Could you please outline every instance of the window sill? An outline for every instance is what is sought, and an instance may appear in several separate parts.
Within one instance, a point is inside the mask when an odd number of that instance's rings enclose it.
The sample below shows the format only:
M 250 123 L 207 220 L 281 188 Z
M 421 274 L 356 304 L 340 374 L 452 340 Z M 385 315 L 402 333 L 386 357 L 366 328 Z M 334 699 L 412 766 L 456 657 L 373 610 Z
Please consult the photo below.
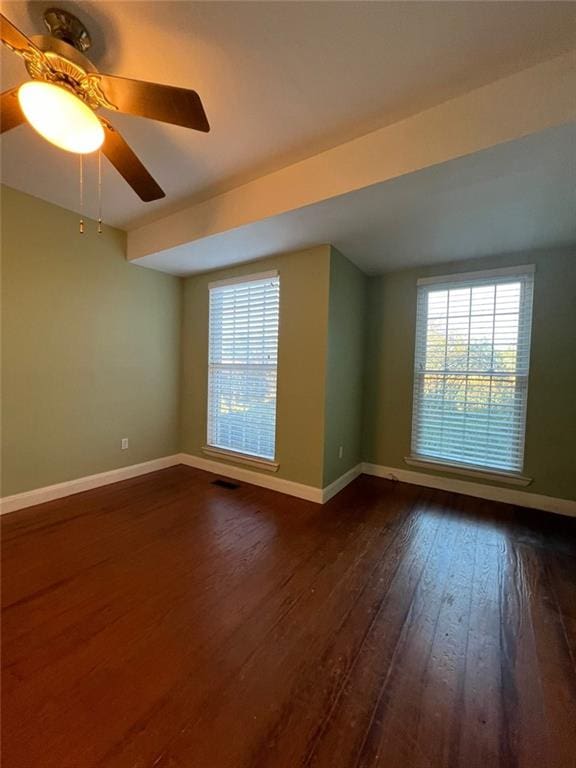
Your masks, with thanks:
M 517 486 L 528 486 L 533 479 L 518 473 L 488 469 L 476 468 L 468 465 L 455 463 L 416 456 L 409 456 L 404 458 L 405 464 L 421 468 L 442 471 L 453 474 L 465 475 L 482 480 L 489 480 Z
M 215 447 L 209 446 L 204 446 L 201 451 L 209 456 L 220 459 L 223 459 L 231 462 L 243 464 L 254 468 L 271 472 L 277 472 L 280 464 L 274 461 Z

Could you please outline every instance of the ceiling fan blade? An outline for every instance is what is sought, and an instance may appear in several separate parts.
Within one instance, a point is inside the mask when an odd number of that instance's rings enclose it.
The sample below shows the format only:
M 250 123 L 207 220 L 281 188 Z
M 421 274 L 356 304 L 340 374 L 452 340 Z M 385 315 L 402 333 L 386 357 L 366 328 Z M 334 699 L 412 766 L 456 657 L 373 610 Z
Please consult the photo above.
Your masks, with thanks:
M 0 23 L 1 41 L 5 44 L 12 50 L 16 52 L 27 51 L 37 54 L 41 53 L 34 43 L 2 14 L 0 14 Z
M 101 119 L 105 132 L 105 138 L 102 147 L 102 152 L 126 181 L 144 202 L 154 201 L 165 197 L 165 193 L 150 174 L 136 155 L 116 129 L 106 120 Z
M 200 98 L 195 91 L 172 86 L 157 84 L 104 74 L 90 75 L 98 80 L 101 88 L 108 101 L 115 105 L 119 111 L 205 132 L 211 130 Z
M 20 106 L 17 95 L 18 91 L 18 87 L 4 92 L 0 95 L 0 132 L 3 133 L 16 127 L 26 121 Z

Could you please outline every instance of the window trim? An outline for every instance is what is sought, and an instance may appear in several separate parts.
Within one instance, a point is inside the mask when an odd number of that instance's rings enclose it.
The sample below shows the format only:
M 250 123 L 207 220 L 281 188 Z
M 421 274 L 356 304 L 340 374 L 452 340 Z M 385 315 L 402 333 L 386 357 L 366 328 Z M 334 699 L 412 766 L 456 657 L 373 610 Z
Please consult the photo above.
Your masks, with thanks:
M 441 470 L 451 474 L 455 474 L 469 476 L 479 479 L 496 481 L 518 486 L 528 486 L 533 482 L 533 478 L 527 476 L 520 472 L 512 472 L 490 468 L 482 469 L 477 465 L 470 465 L 463 463 L 451 462 L 447 460 L 439 460 L 415 454 L 411 454 L 404 458 L 404 462 L 408 465 L 431 470 Z
M 481 270 L 462 273 L 446 274 L 446 275 L 421 278 L 417 279 L 417 286 L 436 285 L 449 284 L 457 282 L 466 282 L 478 279 L 480 280 L 485 279 L 506 277 L 507 275 L 514 276 L 520 273 L 527 275 L 535 273 L 535 265 L 525 265 L 527 264 L 510 267 L 499 268 L 488 270 Z
M 421 278 L 417 279 L 417 291 L 428 286 L 440 289 L 444 288 L 448 290 L 456 284 L 469 282 L 520 276 L 532 276 L 532 293 L 530 301 L 530 324 L 528 330 L 528 371 L 526 375 L 526 389 L 523 404 L 521 441 L 522 445 L 522 468 L 518 470 L 507 470 L 494 467 L 466 463 L 417 453 L 414 444 L 414 427 L 417 405 L 421 398 L 415 396 L 418 375 L 416 369 L 418 345 L 418 324 L 419 316 L 417 311 L 415 326 L 416 343 L 414 353 L 411 420 L 410 454 L 403 459 L 406 464 L 432 470 L 436 469 L 455 474 L 459 474 L 516 485 L 527 486 L 534 480 L 524 474 L 525 458 L 526 423 L 528 396 L 530 362 L 532 353 L 533 297 L 535 264 L 523 264 L 514 266 Z
M 206 445 L 201 448 L 203 453 L 214 458 L 223 459 L 237 463 L 244 464 L 259 469 L 276 473 L 281 465 L 277 461 L 262 458 L 252 455 L 226 449 Z
M 280 276 L 277 269 L 258 273 L 247 274 L 211 282 L 208 285 L 208 291 L 217 288 L 238 284 L 256 282 L 272 278 L 276 278 Z
M 274 436 L 274 458 L 267 458 L 230 449 L 210 444 L 209 439 L 210 422 L 208 413 L 210 398 L 210 293 L 212 289 L 238 284 L 247 284 L 274 278 L 280 280 L 279 269 L 247 274 L 214 281 L 208 283 L 208 337 L 206 367 L 206 379 L 207 383 L 205 417 L 205 437 L 206 443 L 201 448 L 202 452 L 215 458 L 225 459 L 266 471 L 277 472 L 280 466 L 277 460 L 278 450 L 277 442 L 278 432 L 278 382 L 279 358 L 276 363 L 275 431 Z M 280 311 L 278 317 L 278 348 L 279 346 L 280 324 Z

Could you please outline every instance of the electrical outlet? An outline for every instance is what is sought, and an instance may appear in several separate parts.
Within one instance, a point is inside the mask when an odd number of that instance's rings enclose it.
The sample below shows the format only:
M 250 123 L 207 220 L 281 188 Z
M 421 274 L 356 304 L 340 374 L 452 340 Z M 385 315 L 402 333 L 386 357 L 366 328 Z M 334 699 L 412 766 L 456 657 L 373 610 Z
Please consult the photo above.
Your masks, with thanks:
M 343 446 L 339 446 L 338 453 L 338 458 L 341 459 L 343 458 Z
M 129 441 L 128 438 L 122 438 L 121 443 L 121 450 L 125 450 L 128 449 L 129 445 Z

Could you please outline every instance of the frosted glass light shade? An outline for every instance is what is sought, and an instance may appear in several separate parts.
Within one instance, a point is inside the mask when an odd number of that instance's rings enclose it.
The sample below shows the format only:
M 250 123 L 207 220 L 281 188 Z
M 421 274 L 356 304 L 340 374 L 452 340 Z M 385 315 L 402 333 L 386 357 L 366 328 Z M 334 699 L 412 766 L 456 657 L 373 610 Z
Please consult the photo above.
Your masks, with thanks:
M 75 153 L 84 154 L 93 152 L 100 148 L 104 140 L 104 130 L 97 116 L 88 105 L 66 88 L 50 83 L 35 81 L 25 82 L 19 89 L 18 97 L 21 108 L 30 125 L 45 139 L 62 149 Z

